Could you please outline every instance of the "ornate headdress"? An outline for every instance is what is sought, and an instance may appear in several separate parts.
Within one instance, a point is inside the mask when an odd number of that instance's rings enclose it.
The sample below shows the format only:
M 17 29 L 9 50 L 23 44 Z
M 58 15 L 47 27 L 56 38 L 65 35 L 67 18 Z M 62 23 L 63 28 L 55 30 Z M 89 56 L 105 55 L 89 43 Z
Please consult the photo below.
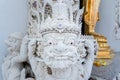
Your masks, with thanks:
M 70 33 L 81 34 L 81 24 L 83 23 L 81 23 L 83 11 L 83 9 L 79 9 L 79 0 L 74 0 L 76 1 L 72 0 L 30 0 L 29 2 L 30 6 L 29 19 L 29 27 L 28 32 L 30 37 L 40 37 L 42 35 L 49 33 L 59 32 L 60 33 Z

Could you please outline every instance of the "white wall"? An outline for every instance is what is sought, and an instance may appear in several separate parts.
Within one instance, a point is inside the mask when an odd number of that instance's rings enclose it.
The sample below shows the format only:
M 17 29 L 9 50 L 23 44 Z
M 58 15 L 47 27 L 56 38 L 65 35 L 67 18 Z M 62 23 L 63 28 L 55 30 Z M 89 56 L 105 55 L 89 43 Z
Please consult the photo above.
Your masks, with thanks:
M 114 49 L 115 52 L 120 52 L 120 40 L 116 40 L 115 38 L 115 34 L 114 30 L 115 26 L 115 1 L 117 0 L 101 0 L 100 11 L 100 20 L 97 24 L 96 28 L 96 32 L 103 34 L 106 38 L 107 36 L 108 42 L 109 46 L 110 45 L 112 49 Z
M 5 45 L 4 40 L 6 40 L 9 35 L 9 34 L 19 31 L 17 32 L 21 32 L 25 33 L 27 29 L 27 11 L 28 13 L 27 8 L 27 0 L 0 0 L 0 65 L 2 64 L 4 55 L 7 53 L 7 47 Z M 1 78 L 1 65 L 0 68 L 0 80 L 4 80 Z
M 15 32 L 21 32 L 25 33 L 27 29 L 27 11 L 28 13 L 27 4 L 27 0 L 0 0 L 0 65 L 2 64 L 4 55 L 7 53 L 7 49 L 5 45 L 4 40 L 6 40 L 9 34 Z M 104 35 L 108 38 L 108 42 L 112 48 L 116 51 L 120 51 L 120 41 L 115 40 L 114 34 L 115 16 L 115 0 L 101 0 L 100 13 L 101 21 L 98 22 L 96 27 L 96 31 Z M 2 80 L 1 75 L 0 73 L 0 80 Z M 0 71 L 1 73 L 1 69 Z

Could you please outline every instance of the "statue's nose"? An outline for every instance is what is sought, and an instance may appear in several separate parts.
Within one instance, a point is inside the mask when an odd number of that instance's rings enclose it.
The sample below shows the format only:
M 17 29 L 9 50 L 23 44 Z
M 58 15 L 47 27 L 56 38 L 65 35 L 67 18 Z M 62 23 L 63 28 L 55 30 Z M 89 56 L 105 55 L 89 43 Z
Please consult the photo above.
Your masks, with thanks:
M 55 52 L 56 51 L 60 53 L 65 52 L 67 49 L 65 45 L 66 44 L 64 44 L 60 42 L 59 42 L 55 48 Z

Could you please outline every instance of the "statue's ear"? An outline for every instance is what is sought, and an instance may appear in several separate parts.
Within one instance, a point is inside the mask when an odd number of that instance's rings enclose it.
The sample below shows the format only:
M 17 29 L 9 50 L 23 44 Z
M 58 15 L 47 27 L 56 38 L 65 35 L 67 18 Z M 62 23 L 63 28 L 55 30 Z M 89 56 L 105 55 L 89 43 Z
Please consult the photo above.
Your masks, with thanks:
M 94 61 L 94 60 L 96 56 L 97 49 L 95 49 L 95 46 L 97 48 L 97 43 L 94 42 L 94 40 L 86 40 L 85 43 L 84 47 L 85 45 L 86 55 L 85 57 L 86 61 L 90 60 Z
M 36 43 L 36 47 L 35 51 L 33 55 L 37 61 L 43 61 L 42 55 L 43 53 L 43 49 L 44 51 L 43 45 L 41 40 L 37 40 Z
M 41 53 L 42 54 L 43 53 L 43 49 L 42 42 L 41 40 L 34 39 L 36 40 L 31 41 L 33 40 L 30 41 L 28 46 L 29 48 L 28 52 L 29 56 L 28 54 L 29 58 L 35 57 L 34 58 L 38 61 L 42 61 Z
M 90 54 L 90 49 L 91 49 L 89 45 L 88 44 L 87 45 L 85 41 L 84 47 L 86 51 L 86 55 L 87 56 L 83 57 L 87 59 Z
M 78 47 L 78 51 L 80 58 L 79 57 L 80 61 L 81 62 L 83 63 L 85 60 L 87 55 L 88 55 L 86 51 L 85 45 L 85 41 L 83 40 L 81 41 L 79 41 Z
M 38 40 L 40 41 L 37 41 L 37 48 L 36 52 L 38 57 L 41 57 L 41 53 L 42 54 L 44 49 L 43 46 L 42 41 Z

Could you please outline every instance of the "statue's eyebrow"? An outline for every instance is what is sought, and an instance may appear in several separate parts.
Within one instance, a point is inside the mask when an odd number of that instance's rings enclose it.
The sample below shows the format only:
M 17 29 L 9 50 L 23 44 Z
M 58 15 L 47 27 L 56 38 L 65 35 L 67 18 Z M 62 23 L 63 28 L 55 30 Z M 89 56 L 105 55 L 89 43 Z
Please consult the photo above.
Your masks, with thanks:
M 65 39 L 69 39 L 67 38 L 71 39 L 75 39 L 77 38 L 72 36 L 71 38 L 71 36 L 67 37 L 66 35 Z
M 45 37 L 44 41 L 48 41 L 46 40 L 53 39 L 51 40 L 55 39 L 56 41 L 56 38 L 51 36 L 52 37 Z

